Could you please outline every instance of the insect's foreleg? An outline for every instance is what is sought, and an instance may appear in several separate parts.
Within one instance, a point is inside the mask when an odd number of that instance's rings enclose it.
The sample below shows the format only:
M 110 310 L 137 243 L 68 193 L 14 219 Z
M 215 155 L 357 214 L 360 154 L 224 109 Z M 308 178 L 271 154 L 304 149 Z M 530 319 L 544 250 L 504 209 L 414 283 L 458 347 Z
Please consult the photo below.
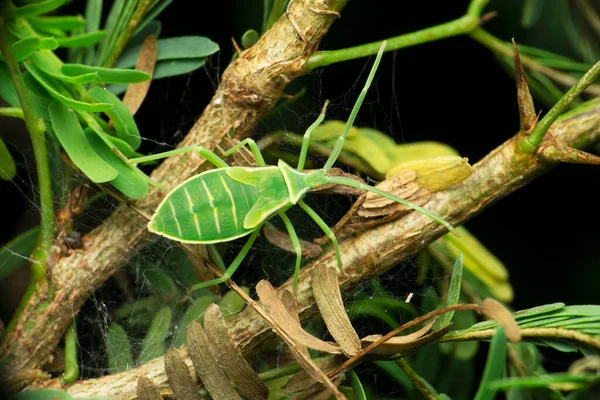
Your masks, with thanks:
M 293 283 L 294 291 L 295 289 L 297 292 L 298 284 L 299 271 L 301 263 L 302 251 L 300 242 L 296 232 L 290 220 L 285 213 L 281 212 L 279 214 L 285 225 L 291 240 L 294 250 L 296 254 L 296 261 L 294 275 Z
M 189 146 L 169 151 L 152 155 L 136 158 L 129 159 L 128 162 L 130 164 L 134 164 L 161 159 L 186 153 L 191 152 L 197 152 L 209 162 L 215 166 L 221 168 L 228 167 L 227 163 L 213 152 L 203 147 L 199 146 Z
M 373 80 L 376 71 L 380 62 L 387 43 L 385 40 L 381 46 L 366 82 L 352 110 L 342 135 L 338 139 L 323 169 L 327 171 L 331 168 L 337 159 L 343 148 L 345 139 L 352 126 L 370 86 Z
M 302 198 L 298 201 L 298 205 L 316 222 L 326 235 L 332 242 L 335 252 L 337 263 L 339 268 L 343 271 L 343 266 L 337 240 L 334 233 L 315 211 L 304 202 Z
M 255 158 L 257 162 L 258 166 L 266 166 L 263 156 L 255 141 L 250 138 L 246 138 L 228 150 L 223 153 L 224 156 L 229 156 L 242 147 L 247 144 Z
M 304 135 L 300 154 L 297 166 L 297 171 L 302 171 L 304 167 L 307 156 L 308 148 L 310 143 L 312 131 L 322 123 L 325 117 L 326 109 L 330 101 L 326 100 L 321 112 L 321 113 L 317 119 L 306 131 Z
M 221 277 L 211 280 L 199 283 L 191 287 L 192 292 L 199 289 L 223 283 L 231 278 L 233 274 L 234 274 L 249 251 L 260 231 L 261 226 L 259 226 L 252 233 L 247 241 L 232 263 L 228 267 Z

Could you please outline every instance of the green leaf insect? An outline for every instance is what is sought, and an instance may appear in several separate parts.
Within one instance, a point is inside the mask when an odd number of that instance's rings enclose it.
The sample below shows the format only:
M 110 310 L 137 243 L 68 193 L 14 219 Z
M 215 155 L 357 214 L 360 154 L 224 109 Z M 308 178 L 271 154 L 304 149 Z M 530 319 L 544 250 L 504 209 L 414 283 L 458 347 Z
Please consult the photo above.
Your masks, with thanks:
M 426 215 L 452 231 L 452 226 L 440 217 L 403 199 L 352 179 L 327 175 L 341 151 L 346 137 L 353 123 L 375 74 L 385 47 L 385 41 L 378 54 L 364 87 L 355 104 L 345 128 L 324 167 L 311 172 L 303 172 L 312 131 L 325 119 L 325 107 L 316 121 L 309 127 L 304 136 L 297 170 L 280 160 L 277 166 L 267 166 L 255 142 L 247 138 L 223 154 L 228 156 L 247 144 L 257 160 L 258 167 L 231 167 L 214 153 L 202 147 L 192 146 L 145 157 L 130 159 L 131 163 L 145 162 L 193 151 L 197 152 L 218 168 L 204 172 L 185 181 L 169 192 L 156 210 L 148 225 L 150 232 L 184 243 L 211 244 L 229 241 L 249 235 L 247 242 L 222 277 L 194 285 L 193 290 L 225 282 L 232 276 L 248 253 L 262 226 L 268 219 L 276 215 L 282 219 L 292 240 L 296 254 L 294 284 L 296 288 L 301 260 L 301 246 L 291 222 L 285 212 L 296 203 L 314 220 L 332 241 L 338 265 L 342 269 L 342 261 L 335 235 L 318 214 L 302 200 L 307 192 L 327 184 L 343 185 L 369 191 L 410 207 Z

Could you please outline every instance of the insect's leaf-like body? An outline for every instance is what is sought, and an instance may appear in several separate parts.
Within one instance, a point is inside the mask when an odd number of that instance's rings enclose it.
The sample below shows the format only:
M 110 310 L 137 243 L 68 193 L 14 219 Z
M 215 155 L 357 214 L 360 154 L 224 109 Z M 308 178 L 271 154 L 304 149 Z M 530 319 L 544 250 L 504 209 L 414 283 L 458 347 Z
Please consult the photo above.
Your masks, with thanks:
M 278 167 L 235 167 L 214 169 L 192 177 L 173 189 L 160 204 L 148 225 L 150 231 L 174 240 L 189 243 L 215 243 L 228 241 L 248 235 L 261 226 L 263 222 L 279 211 L 283 210 L 296 203 L 311 187 L 305 174 L 297 172 L 287 165 L 282 164 Z

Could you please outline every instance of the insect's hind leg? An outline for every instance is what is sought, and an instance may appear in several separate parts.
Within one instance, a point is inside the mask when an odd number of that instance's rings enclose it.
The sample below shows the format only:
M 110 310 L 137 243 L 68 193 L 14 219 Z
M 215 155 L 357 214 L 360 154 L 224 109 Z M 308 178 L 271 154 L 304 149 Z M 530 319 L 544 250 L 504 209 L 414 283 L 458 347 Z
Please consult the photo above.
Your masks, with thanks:
M 298 201 L 298 205 L 316 222 L 326 235 L 332 242 L 334 249 L 338 266 L 343 272 L 343 266 L 337 240 L 334 233 L 318 214 L 301 199 Z
M 293 286 L 295 291 L 297 291 L 298 285 L 298 281 L 299 273 L 302 257 L 302 251 L 300 242 L 296 232 L 289 218 L 284 212 L 280 212 L 279 215 L 283 221 L 285 225 L 291 240 L 294 250 L 296 254 L 296 261 L 294 273 Z
M 255 158 L 257 162 L 258 166 L 262 167 L 266 166 L 263 156 L 255 141 L 250 138 L 246 138 L 228 150 L 223 153 L 224 156 L 229 156 L 242 147 L 247 144 Z
M 210 163 L 219 168 L 229 167 L 229 165 L 222 159 L 213 152 L 203 147 L 199 146 L 189 146 L 169 151 L 152 155 L 136 158 L 129 159 L 128 162 L 130 164 L 135 164 L 150 161 L 157 160 L 190 152 L 197 152 Z
M 234 260 L 225 271 L 221 277 L 211 280 L 199 283 L 191 287 L 192 292 L 199 289 L 223 283 L 231 278 L 238 268 L 243 260 L 246 256 L 258 235 L 260 231 L 260 225 L 251 235 L 243 247 Z

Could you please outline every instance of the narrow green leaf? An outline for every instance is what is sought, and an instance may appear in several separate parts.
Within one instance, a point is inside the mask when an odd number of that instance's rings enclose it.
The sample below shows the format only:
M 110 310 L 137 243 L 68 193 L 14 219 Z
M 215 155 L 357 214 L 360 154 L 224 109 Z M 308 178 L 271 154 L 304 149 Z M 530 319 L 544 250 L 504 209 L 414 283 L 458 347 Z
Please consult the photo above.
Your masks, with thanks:
M 176 326 L 175 336 L 172 345 L 178 348 L 186 344 L 186 329 L 192 321 L 196 321 L 202 324 L 203 322 L 203 316 L 206 309 L 209 305 L 213 303 L 213 296 L 203 296 L 198 298 L 188 307 Z
M 153 319 L 149 329 L 142 343 L 141 353 L 137 361 L 138 365 L 141 365 L 153 359 L 163 355 L 165 352 L 165 341 L 168 335 L 172 317 L 172 312 L 170 307 L 163 307 L 156 315 Z
M 149 24 L 155 20 L 158 16 L 167 6 L 171 4 L 173 0 L 162 0 L 162 2 L 155 6 L 153 8 L 149 14 L 145 17 L 144 21 L 140 24 L 136 30 L 135 34 L 140 32 Z
M 49 0 L 45 1 L 42 1 L 31 4 L 26 5 L 19 7 L 12 8 L 6 7 L 1 10 L 2 13 L 5 18 L 15 18 L 30 17 L 35 16 L 49 12 L 61 6 L 67 0 Z
M 45 16 L 43 17 L 33 17 L 28 19 L 28 21 L 36 30 L 41 29 L 41 30 L 50 29 L 58 29 L 66 31 L 70 31 L 80 29 L 84 27 L 86 23 L 86 21 L 83 17 L 79 16 Z
M 149 283 L 150 289 L 164 299 L 176 299 L 180 297 L 180 291 L 178 286 L 171 278 L 167 272 L 160 268 L 151 268 L 143 272 L 144 277 Z
M 85 15 L 85 32 L 89 33 L 98 31 L 100 28 L 101 20 L 102 16 L 103 0 L 88 0 L 86 4 Z M 85 65 L 93 65 L 95 61 L 96 53 L 96 46 L 90 46 L 84 50 L 85 53 L 83 58 Z
M 542 10 L 544 5 L 544 0 L 524 0 L 523 8 L 523 12 L 521 22 L 522 26 L 527 29 L 531 28 L 539 19 Z
M 66 106 L 82 111 L 95 112 L 102 112 L 110 109 L 114 107 L 112 104 L 106 103 L 88 103 L 75 100 L 60 92 L 69 93 L 60 86 L 60 83 L 54 81 L 54 78 L 47 76 L 36 66 L 29 62 L 25 62 L 26 65 L 29 72 L 42 87 L 54 98 Z
M 94 87 L 87 92 L 93 100 L 100 102 L 113 104 L 115 108 L 105 111 L 113 123 L 118 137 L 130 145 L 135 151 L 141 144 L 141 137 L 133 117 L 127 108 L 118 97 L 101 87 Z
M 150 79 L 150 75 L 145 72 L 131 69 L 124 69 L 106 68 L 83 65 L 84 64 L 63 64 L 61 68 L 62 73 L 68 76 L 75 76 L 92 73 L 97 73 L 99 77 L 99 80 L 106 84 L 137 83 Z
M 60 37 L 56 38 L 57 41 L 60 47 L 67 48 L 86 47 L 91 46 L 95 44 L 101 40 L 106 34 L 106 32 L 102 30 L 99 31 L 86 33 L 64 37 Z
M 41 38 L 39 49 L 42 50 L 54 50 L 58 48 L 58 43 L 56 39 L 49 37 L 44 37 L 46 38 Z
M 25 263 L 23 262 L 29 259 L 30 255 L 34 248 L 37 241 L 39 230 L 39 226 L 36 226 L 20 234 L 4 245 L 0 247 L 0 280 Z
M 52 389 L 42 389 L 38 390 L 29 390 L 14 394 L 8 397 L 8 400 L 73 400 L 72 396 L 68 393 L 64 391 Z
M 144 197 L 148 192 L 148 182 L 142 175 L 143 173 L 136 168 L 123 162 L 99 136 L 92 130 L 88 128 L 85 132 L 87 139 L 96 153 L 105 161 L 111 165 L 117 172 L 117 177 L 110 181 L 110 184 L 116 188 L 126 196 L 134 199 Z
M 157 42 L 157 61 L 181 59 L 196 59 L 205 58 L 219 51 L 219 46 L 207 37 L 197 36 L 182 36 L 173 38 L 159 39 Z M 135 66 L 141 49 L 141 43 L 140 45 L 127 49 L 119 59 L 117 63 L 117 67 L 122 68 L 131 68 Z
M 99 76 L 95 73 L 90 73 L 73 77 L 64 75 L 61 70 L 60 63 L 56 62 L 50 53 L 46 52 L 37 52 L 31 56 L 31 59 L 39 69 L 39 70 L 48 75 L 63 82 L 78 84 L 85 84 L 93 82 L 97 80 Z
M 40 38 L 36 36 L 32 36 L 21 39 L 11 45 L 16 59 L 19 62 L 23 60 L 28 57 L 38 49 L 41 43 Z
M 121 325 L 113 322 L 110 325 L 107 331 L 106 340 L 106 347 L 108 362 L 108 372 L 111 374 L 124 371 L 134 366 L 134 365 L 131 353 L 131 346 L 126 332 Z
M 5 63 L 0 60 L 0 97 L 5 101 L 12 106 L 16 107 L 20 107 L 20 104 L 16 90 L 14 86 L 9 72 Z
M 473 400 L 494 400 L 496 389 L 490 388 L 489 383 L 501 379 L 505 367 L 507 352 L 507 341 L 505 332 L 503 326 L 498 326 L 491 342 L 488 354 L 488 356 L 479 388 Z
M 592 383 L 600 381 L 600 376 L 595 374 L 581 374 L 555 373 L 557 374 L 552 374 L 537 376 L 515 377 L 494 381 L 489 383 L 490 388 L 494 390 L 504 390 L 517 387 L 522 388 L 538 388 L 547 387 L 550 385 L 558 383 L 568 383 L 582 386 L 586 386 Z
M 12 180 L 16 174 L 16 165 L 12 156 L 3 140 L 0 137 L 0 179 L 7 181 Z
M 110 135 L 106 135 L 106 136 L 111 143 L 126 157 L 131 157 L 135 154 L 135 150 L 126 142 L 116 137 Z
M 93 181 L 97 183 L 106 182 L 112 180 L 117 177 L 117 171 L 106 162 L 95 152 L 84 134 L 78 119 L 73 110 L 69 109 L 59 102 L 53 101 L 49 107 L 49 111 L 52 127 L 59 141 L 73 162 Z
M 160 21 L 153 21 L 147 25 L 141 30 L 138 29 L 134 35 L 128 43 L 126 47 L 125 52 L 130 48 L 134 48 L 141 45 L 148 36 L 153 35 L 157 40 L 161 34 L 162 25 Z
M 463 256 L 461 252 L 456 259 L 454 265 L 448 293 L 447 297 L 446 306 L 451 306 L 457 304 L 459 300 L 461 289 L 462 280 L 463 264 Z M 454 315 L 454 311 L 443 314 L 441 318 L 439 328 L 442 328 L 450 324 Z
M 358 376 L 354 371 L 355 370 L 351 370 L 350 372 L 349 370 L 349 375 L 355 400 L 367 400 L 367 398 L 362 384 Z

